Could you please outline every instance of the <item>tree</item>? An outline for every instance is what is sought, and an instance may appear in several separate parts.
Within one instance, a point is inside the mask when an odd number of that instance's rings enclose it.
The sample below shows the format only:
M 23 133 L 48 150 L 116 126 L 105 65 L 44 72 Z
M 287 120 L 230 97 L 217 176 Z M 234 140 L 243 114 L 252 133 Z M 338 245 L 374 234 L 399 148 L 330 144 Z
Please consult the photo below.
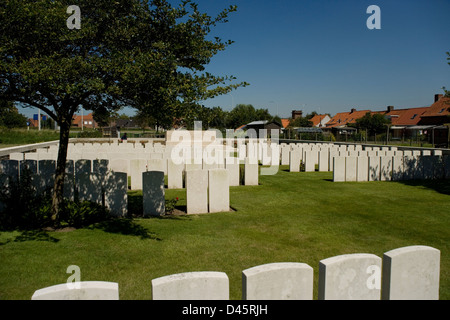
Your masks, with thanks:
M 197 5 L 185 0 L 176 9 L 163 0 L 117 0 L 113 2 L 106 0 L 75 0 L 81 11 L 81 29 L 68 29 L 66 20 L 69 16 L 66 11 L 69 4 L 64 1 L 38 0 L 30 2 L 26 0 L 6 0 L 0 6 L 0 100 L 15 101 L 24 105 L 41 109 L 56 121 L 60 127 L 59 147 L 52 204 L 52 220 L 57 223 L 63 200 L 64 176 L 70 127 L 73 115 L 82 106 L 104 120 L 106 114 L 127 105 L 152 115 L 160 125 L 167 126 L 172 123 L 174 118 L 186 115 L 200 101 L 232 90 L 247 83 L 222 85 L 235 77 L 217 77 L 208 73 L 200 74 L 213 55 L 225 49 L 231 42 L 223 42 L 219 39 L 207 40 L 207 36 L 213 26 L 226 20 L 228 13 L 234 11 L 235 6 L 225 10 L 214 19 L 197 11 Z
M 390 119 L 387 118 L 381 114 L 377 113 L 376 113 L 372 115 L 371 112 L 367 112 L 364 116 L 356 120 L 356 122 L 355 126 L 360 129 L 365 129 L 368 131 L 369 135 L 375 135 L 378 133 L 385 132 L 386 130 L 386 125 L 390 124 L 391 123 Z
M 309 120 L 312 119 L 316 114 L 317 116 L 317 112 L 315 111 L 311 112 L 313 113 L 308 114 L 304 117 L 299 117 L 295 119 L 290 119 L 289 126 L 289 127 L 293 128 L 298 127 L 312 127 L 313 125 L 313 123 Z
M 446 87 L 441 88 L 444 90 L 445 96 L 446 97 L 450 98 L 450 90 L 446 90 Z M 447 56 L 447 60 L 449 65 L 450 65 L 450 52 L 446 52 Z
M 4 101 L 0 100 L 0 126 L 3 126 L 8 128 L 25 127 L 27 126 L 27 118 L 23 115 L 19 113 L 17 108 L 15 107 L 14 106 L 12 102 L 8 101 Z

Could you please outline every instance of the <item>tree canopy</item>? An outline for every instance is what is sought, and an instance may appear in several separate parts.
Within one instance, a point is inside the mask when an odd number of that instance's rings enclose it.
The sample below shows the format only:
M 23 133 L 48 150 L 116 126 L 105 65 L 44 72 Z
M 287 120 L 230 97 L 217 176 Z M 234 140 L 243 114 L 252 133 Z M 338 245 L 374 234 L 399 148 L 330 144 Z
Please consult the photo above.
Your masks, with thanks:
M 237 8 L 232 5 L 214 17 L 200 12 L 196 4 L 188 0 L 182 0 L 177 7 L 164 0 L 95 0 L 58 1 L 50 0 L 4 0 L 0 5 L 0 100 L 17 102 L 26 106 L 40 108 L 56 121 L 60 127 L 60 143 L 55 180 L 52 217 L 56 222 L 62 201 L 64 175 L 70 127 L 73 116 L 81 106 L 86 110 L 91 110 L 101 118 L 125 106 L 134 107 L 139 113 L 150 115 L 160 126 L 167 127 L 172 124 L 174 118 L 185 117 L 198 110 L 200 101 L 225 93 L 248 84 L 244 82 L 235 84 L 233 76 L 216 76 L 205 72 L 205 67 L 215 54 L 226 49 L 232 42 L 208 37 L 213 27 L 220 23 L 227 22 L 227 16 Z M 80 28 L 68 28 L 68 8 L 71 4 L 80 7 Z
M 386 131 L 386 125 L 390 124 L 391 120 L 379 113 L 371 114 L 371 112 L 367 112 L 364 116 L 356 120 L 356 124 L 355 125 L 357 128 L 364 129 L 368 130 L 369 134 L 375 134 Z
M 23 115 L 19 113 L 17 108 L 11 102 L 5 101 L 0 100 L 0 127 L 12 128 L 23 127 L 27 127 L 27 118 Z

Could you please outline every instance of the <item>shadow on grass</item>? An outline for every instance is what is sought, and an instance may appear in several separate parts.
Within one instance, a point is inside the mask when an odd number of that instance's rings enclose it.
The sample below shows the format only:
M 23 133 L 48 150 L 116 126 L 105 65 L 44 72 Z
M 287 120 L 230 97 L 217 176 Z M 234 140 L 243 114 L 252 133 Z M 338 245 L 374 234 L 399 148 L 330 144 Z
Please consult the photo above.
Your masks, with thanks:
M 28 230 L 20 232 L 22 233 L 18 235 L 11 239 L 8 239 L 4 242 L 0 242 L 0 245 L 4 245 L 10 242 L 15 242 L 36 241 L 43 241 L 52 242 L 54 243 L 59 242 L 59 239 L 55 238 L 48 234 L 48 232 L 44 230 Z
M 443 194 L 450 195 L 450 181 L 448 180 L 402 180 L 400 181 L 394 181 L 396 182 L 404 184 L 410 186 L 427 188 L 428 189 L 432 189 L 439 193 Z
M 144 240 L 148 239 L 153 240 L 162 241 L 162 239 L 156 236 L 156 234 L 150 231 L 144 227 L 136 223 L 133 219 L 124 218 L 113 219 L 98 223 L 89 227 L 89 228 L 94 229 L 99 229 L 105 232 L 126 235 L 137 236 Z

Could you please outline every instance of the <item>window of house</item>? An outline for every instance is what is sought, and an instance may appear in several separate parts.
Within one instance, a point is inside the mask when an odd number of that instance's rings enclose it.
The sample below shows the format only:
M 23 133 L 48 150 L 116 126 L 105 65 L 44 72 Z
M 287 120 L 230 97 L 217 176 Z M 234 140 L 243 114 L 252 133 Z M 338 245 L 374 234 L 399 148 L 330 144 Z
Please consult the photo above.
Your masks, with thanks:
M 411 119 L 415 119 L 415 118 L 417 115 L 418 114 L 414 114 L 411 118 Z

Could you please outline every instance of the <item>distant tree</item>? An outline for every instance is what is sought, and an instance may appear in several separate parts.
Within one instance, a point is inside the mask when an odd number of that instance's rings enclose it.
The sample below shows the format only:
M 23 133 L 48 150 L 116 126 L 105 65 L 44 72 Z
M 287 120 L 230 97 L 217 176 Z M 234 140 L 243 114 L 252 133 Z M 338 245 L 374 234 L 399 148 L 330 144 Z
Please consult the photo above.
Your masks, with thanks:
M 256 109 L 250 104 L 238 104 L 233 110 L 228 113 L 227 124 L 227 128 L 236 128 L 254 121 L 262 120 L 266 120 L 271 121 L 274 117 L 269 113 L 268 109 Z
M 293 128 L 298 127 L 312 127 L 313 125 L 313 123 L 309 120 L 312 119 L 316 114 L 317 116 L 317 112 L 314 111 L 309 114 L 308 113 L 305 117 L 301 117 L 294 119 L 290 119 L 289 127 Z
M 27 118 L 23 115 L 19 113 L 17 108 L 13 104 L 12 102 L 8 101 L 0 100 L 0 125 L 9 128 L 27 127 Z
M 450 99 L 450 90 L 446 90 L 446 87 L 441 88 L 443 89 L 445 93 L 445 97 L 449 97 Z M 450 65 L 450 52 L 446 52 L 447 56 L 447 60 L 449 65 Z
M 276 122 L 280 124 L 282 124 L 281 118 L 279 116 L 275 116 L 270 120 Z
M 381 133 L 386 131 L 386 125 L 387 125 L 391 123 L 390 119 L 386 118 L 383 114 L 376 113 L 372 115 L 371 112 L 367 112 L 364 116 L 356 120 L 356 122 L 354 126 L 360 129 L 363 129 L 367 130 L 369 135 L 376 135 L 377 133 Z
M 234 128 L 234 129 L 253 121 L 256 120 L 256 111 L 252 104 L 237 104 L 229 113 L 227 124 L 228 129 L 229 128 Z

